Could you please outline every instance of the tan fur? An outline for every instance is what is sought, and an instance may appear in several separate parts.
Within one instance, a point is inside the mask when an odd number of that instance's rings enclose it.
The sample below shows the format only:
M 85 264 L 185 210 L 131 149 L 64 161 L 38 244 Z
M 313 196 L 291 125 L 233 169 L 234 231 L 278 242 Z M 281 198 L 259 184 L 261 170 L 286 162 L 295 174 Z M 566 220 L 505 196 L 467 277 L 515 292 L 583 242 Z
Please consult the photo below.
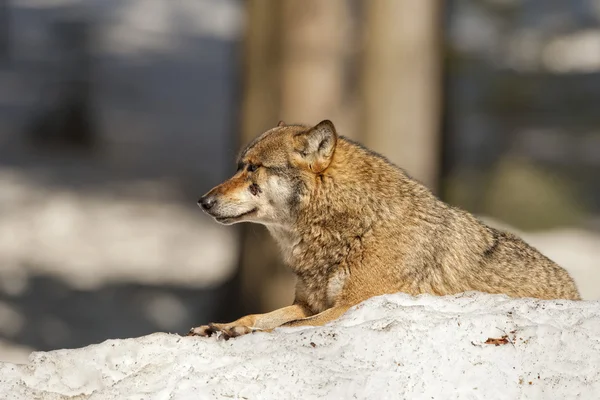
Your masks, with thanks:
M 229 180 L 211 190 L 200 202 L 213 201 L 206 211 L 220 222 L 228 224 L 247 221 L 265 224 L 281 248 L 285 262 L 298 277 L 294 305 L 267 314 L 247 316 L 228 324 L 211 324 L 192 329 L 191 334 L 206 336 L 219 330 L 226 338 L 258 330 L 271 330 L 277 326 L 320 325 L 339 317 L 350 307 L 373 296 L 391 293 L 449 295 L 472 290 L 491 293 L 501 293 L 515 297 L 533 297 L 543 299 L 580 299 L 576 286 L 567 272 L 516 236 L 487 226 L 468 213 L 440 201 L 426 188 L 383 157 L 338 135 L 331 121 L 324 121 L 314 127 L 279 124 L 249 145 L 240 156 L 240 170 Z

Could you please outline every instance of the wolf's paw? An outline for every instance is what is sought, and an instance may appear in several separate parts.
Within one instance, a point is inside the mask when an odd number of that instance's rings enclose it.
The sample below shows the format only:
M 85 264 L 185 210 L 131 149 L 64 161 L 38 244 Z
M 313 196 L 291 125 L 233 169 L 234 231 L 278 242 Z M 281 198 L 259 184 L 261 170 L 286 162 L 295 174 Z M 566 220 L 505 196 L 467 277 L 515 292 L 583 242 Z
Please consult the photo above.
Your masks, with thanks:
M 197 327 L 193 328 L 188 332 L 187 336 L 196 336 L 209 337 L 213 335 L 213 334 L 217 334 L 217 337 L 223 339 L 227 340 L 231 338 L 247 334 L 253 332 L 252 328 L 245 326 L 238 325 L 222 324 L 210 323 L 210 324 Z

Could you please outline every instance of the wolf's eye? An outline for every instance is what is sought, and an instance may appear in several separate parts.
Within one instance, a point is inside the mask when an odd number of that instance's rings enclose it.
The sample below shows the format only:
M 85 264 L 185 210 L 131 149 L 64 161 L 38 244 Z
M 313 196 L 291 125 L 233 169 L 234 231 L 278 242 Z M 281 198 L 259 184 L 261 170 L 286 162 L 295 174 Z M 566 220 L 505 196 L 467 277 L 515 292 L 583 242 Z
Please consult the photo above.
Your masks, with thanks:
M 257 170 L 258 168 L 258 166 L 254 164 L 248 164 L 247 169 L 248 172 L 253 172 Z

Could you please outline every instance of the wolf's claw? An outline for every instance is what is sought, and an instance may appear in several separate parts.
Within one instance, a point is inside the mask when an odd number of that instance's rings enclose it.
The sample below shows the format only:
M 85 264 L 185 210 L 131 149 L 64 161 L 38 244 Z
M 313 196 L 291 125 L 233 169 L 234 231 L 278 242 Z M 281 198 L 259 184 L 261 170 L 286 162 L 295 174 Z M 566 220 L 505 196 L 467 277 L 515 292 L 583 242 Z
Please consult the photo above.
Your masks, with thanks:
M 221 324 L 209 323 L 208 325 L 204 325 L 197 327 L 193 328 L 188 332 L 187 336 L 196 336 L 209 337 L 216 333 L 221 332 L 220 338 L 227 340 L 231 338 L 236 337 L 250 333 L 253 331 L 252 328 L 245 326 L 229 326 L 226 324 Z
M 218 331 L 218 327 L 217 329 L 213 324 L 208 324 L 210 325 L 204 325 L 197 327 L 191 328 L 187 335 L 185 336 L 196 336 L 209 337 L 214 333 Z

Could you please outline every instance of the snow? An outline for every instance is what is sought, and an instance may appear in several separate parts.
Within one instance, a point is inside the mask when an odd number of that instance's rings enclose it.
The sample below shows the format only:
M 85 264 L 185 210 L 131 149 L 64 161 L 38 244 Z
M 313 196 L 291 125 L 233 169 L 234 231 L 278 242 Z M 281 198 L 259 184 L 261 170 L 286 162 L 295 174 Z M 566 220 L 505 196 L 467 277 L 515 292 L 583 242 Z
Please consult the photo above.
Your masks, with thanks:
M 134 197 L 118 196 L 107 190 L 80 193 L 73 189 L 50 187 L 38 184 L 25 174 L 5 168 L 0 174 L 0 221 L 0 289 L 16 295 L 26 290 L 28 276 L 47 275 L 59 277 L 73 287 L 90 290 L 111 282 L 133 282 L 191 287 L 207 287 L 221 283 L 234 273 L 237 253 L 237 236 L 235 231 L 218 225 L 202 216 L 194 202 L 185 207 L 177 203 L 159 199 L 140 200 Z M 137 184 L 128 182 L 129 189 L 144 194 L 143 183 Z M 162 190 L 159 185 L 153 184 L 154 190 Z M 177 266 L 177 273 L 173 273 L 173 266 Z M 0 322 L 3 313 L 0 307 Z
M 544 301 L 529 299 L 513 299 L 500 295 L 489 295 L 472 292 L 450 297 L 391 295 L 374 298 L 355 307 L 337 321 L 323 327 L 282 328 L 270 333 L 256 333 L 226 341 L 215 338 L 183 337 L 173 334 L 159 333 L 135 339 L 113 340 L 79 349 L 32 353 L 28 365 L 0 364 L 0 398 L 21 399 L 208 399 L 419 398 L 450 399 L 543 398 L 547 399 L 594 398 L 600 393 L 600 301 Z M 499 345 L 484 343 L 489 339 L 503 339 Z

